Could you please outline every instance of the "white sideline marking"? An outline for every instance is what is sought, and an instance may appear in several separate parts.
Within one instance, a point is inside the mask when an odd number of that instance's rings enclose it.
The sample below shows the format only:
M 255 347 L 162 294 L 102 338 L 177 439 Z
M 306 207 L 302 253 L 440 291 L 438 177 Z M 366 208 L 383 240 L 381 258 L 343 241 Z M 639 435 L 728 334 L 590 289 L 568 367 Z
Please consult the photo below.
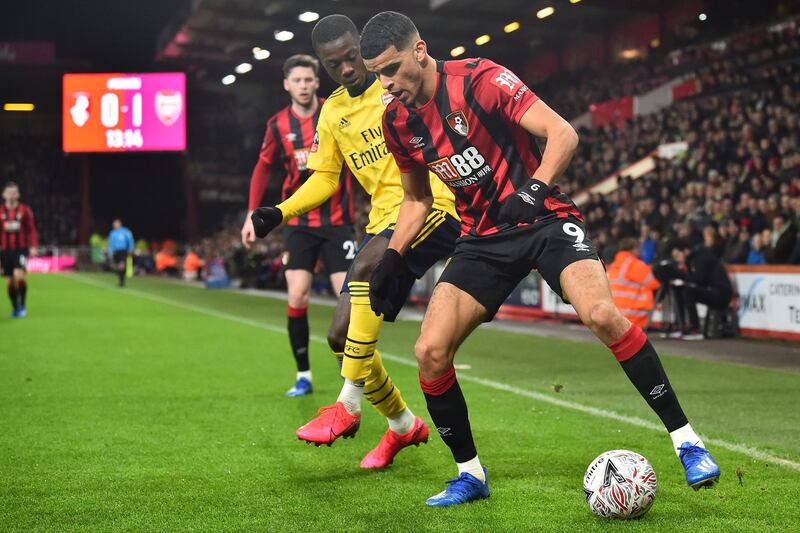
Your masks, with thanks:
M 626 423 L 630 425 L 660 432 L 666 431 L 662 426 L 638 417 L 629 416 L 607 410 L 553 397 L 542 393 L 521 388 L 500 382 L 462 373 L 458 376 L 460 380 L 475 383 L 496 390 L 510 393 L 594 416 Z M 285 328 L 198 306 L 172 300 L 134 289 L 125 288 L 119 292 L 218 318 L 278 333 L 285 333 Z M 751 458 L 779 465 L 800 472 L 800 463 L 773 455 L 753 447 L 701 435 L 705 443 L 745 455 Z M 60 276 L 100 288 L 116 290 L 116 287 L 87 278 L 79 274 L 61 275 Z M 381 357 L 406 366 L 417 368 L 416 361 L 389 353 L 381 351 Z M 310 335 L 310 339 L 327 347 L 327 339 L 316 335 Z

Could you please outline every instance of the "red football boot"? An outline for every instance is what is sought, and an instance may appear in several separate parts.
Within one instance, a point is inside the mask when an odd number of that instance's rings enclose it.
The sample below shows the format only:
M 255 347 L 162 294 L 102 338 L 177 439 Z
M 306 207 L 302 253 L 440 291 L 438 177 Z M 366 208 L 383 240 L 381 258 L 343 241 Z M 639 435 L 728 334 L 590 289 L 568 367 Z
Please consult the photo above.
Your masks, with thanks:
M 404 435 L 400 435 L 388 429 L 383 436 L 377 446 L 366 455 L 360 464 L 361 468 L 368 469 L 379 469 L 387 467 L 392 463 L 395 456 L 404 448 L 413 445 L 418 446 L 422 443 L 427 443 L 429 435 L 429 428 L 421 418 L 417 416 L 415 419 L 414 427 L 412 431 Z
M 298 429 L 295 433 L 299 439 L 318 446 L 325 444 L 329 446 L 339 437 L 347 438 L 355 435 L 360 425 L 361 414 L 351 415 L 340 401 L 332 405 L 320 408 L 316 417 Z

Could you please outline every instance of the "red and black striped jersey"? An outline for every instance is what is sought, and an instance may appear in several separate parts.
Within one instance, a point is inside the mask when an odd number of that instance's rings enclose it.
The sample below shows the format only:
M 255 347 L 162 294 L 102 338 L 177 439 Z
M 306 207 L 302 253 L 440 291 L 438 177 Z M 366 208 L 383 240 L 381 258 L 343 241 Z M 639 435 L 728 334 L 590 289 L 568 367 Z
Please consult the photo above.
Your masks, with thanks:
M 5 250 L 15 250 L 38 246 L 38 234 L 36 230 L 33 213 L 30 207 L 23 203 L 19 203 L 14 207 L 9 207 L 4 204 L 0 205 L 0 249 Z
M 296 115 L 292 110 L 290 105 L 278 112 L 269 119 L 259 156 L 251 177 L 248 207 L 250 211 L 260 206 L 263 197 L 269 185 L 270 177 L 277 175 L 283 175 L 280 202 L 293 194 L 308 178 L 311 172 L 307 167 L 309 151 L 313 143 L 320 110 L 324 101 L 320 99 L 319 107 L 312 117 L 303 118 Z M 287 222 L 291 226 L 315 227 L 352 225 L 354 220 L 352 175 L 344 164 L 339 179 L 339 186 L 330 199 L 318 207 Z
M 540 164 L 541 155 L 534 137 L 519 125 L 522 116 L 539 98 L 511 71 L 487 59 L 467 59 L 458 61 L 437 62 L 437 85 L 432 99 L 420 107 L 408 108 L 395 99 L 386 108 L 383 123 L 385 141 L 402 172 L 410 172 L 420 166 L 427 167 L 454 191 L 457 209 L 462 221 L 462 236 L 482 237 L 513 229 L 516 225 L 497 222 L 497 215 L 503 201 L 531 177 Z M 572 215 L 582 220 L 577 209 L 569 197 L 554 186 L 544 204 L 545 210 L 537 220 Z

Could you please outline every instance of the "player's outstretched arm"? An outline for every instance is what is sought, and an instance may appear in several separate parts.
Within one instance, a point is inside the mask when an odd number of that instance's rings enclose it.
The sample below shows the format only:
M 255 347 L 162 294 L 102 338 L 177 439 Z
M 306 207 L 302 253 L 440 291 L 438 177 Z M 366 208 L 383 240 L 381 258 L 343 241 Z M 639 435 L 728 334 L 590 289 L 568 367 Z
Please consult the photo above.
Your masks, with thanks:
M 277 226 L 295 217 L 303 214 L 319 206 L 329 199 L 335 192 L 339 184 L 339 174 L 327 171 L 315 171 L 297 191 L 284 201 L 276 206 L 262 207 L 255 209 L 251 216 L 255 235 L 260 238 L 264 237 Z
M 519 124 L 522 128 L 537 137 L 545 137 L 547 141 L 540 165 L 526 183 L 504 201 L 498 216 L 500 220 L 516 223 L 533 221 L 538 215 L 549 193 L 550 186 L 562 175 L 568 166 L 578 145 L 578 136 L 571 125 L 541 100 L 536 100 L 521 117 Z

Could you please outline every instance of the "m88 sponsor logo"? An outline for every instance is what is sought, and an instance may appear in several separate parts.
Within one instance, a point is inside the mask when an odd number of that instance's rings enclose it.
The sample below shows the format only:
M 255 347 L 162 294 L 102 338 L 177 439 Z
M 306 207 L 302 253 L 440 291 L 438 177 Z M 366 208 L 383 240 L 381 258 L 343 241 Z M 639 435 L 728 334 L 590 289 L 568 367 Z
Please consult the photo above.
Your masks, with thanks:
M 449 186 L 459 188 L 470 186 L 475 184 L 482 178 L 491 174 L 493 170 L 490 165 L 486 163 L 485 159 L 476 147 L 468 147 L 462 152 L 428 163 L 429 170 L 435 174 L 444 182 Z

